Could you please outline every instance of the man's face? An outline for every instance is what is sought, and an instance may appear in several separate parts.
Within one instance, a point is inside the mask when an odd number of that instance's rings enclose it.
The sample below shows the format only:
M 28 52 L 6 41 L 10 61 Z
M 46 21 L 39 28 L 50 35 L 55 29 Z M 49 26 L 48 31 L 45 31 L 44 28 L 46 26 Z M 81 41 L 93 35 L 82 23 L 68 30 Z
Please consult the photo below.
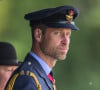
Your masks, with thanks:
M 0 86 L 3 85 L 2 87 L 4 87 L 5 83 L 6 84 L 12 73 L 17 67 L 18 66 L 13 66 L 1 65 L 0 68 Z
M 61 28 L 47 28 L 46 32 L 45 33 L 42 38 L 41 42 L 40 43 L 40 47 L 42 51 L 45 55 L 55 59 L 58 60 L 64 60 L 66 57 L 66 55 L 69 49 L 70 38 L 71 34 L 71 29 Z

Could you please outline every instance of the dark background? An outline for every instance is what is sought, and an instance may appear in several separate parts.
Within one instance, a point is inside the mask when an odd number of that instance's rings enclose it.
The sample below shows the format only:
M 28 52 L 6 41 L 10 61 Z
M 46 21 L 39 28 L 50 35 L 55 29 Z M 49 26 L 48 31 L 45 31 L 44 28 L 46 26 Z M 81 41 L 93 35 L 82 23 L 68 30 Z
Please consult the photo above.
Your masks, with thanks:
M 17 52 L 18 59 L 21 61 L 23 61 L 26 54 L 30 51 L 31 45 L 31 35 L 30 28 L 27 21 L 24 20 L 24 14 L 28 13 L 29 12 L 34 11 L 45 8 L 54 7 L 64 5 L 72 5 L 80 9 L 80 16 L 75 20 L 76 24 L 80 29 L 80 31 L 72 31 L 71 41 L 70 45 L 70 49 L 67 55 L 67 56 L 66 60 L 61 62 L 57 62 L 55 69 L 54 67 L 55 76 L 56 80 L 57 90 L 100 90 L 100 44 L 100 0 L 0 0 L 0 41 L 4 41 L 12 43 L 15 47 Z

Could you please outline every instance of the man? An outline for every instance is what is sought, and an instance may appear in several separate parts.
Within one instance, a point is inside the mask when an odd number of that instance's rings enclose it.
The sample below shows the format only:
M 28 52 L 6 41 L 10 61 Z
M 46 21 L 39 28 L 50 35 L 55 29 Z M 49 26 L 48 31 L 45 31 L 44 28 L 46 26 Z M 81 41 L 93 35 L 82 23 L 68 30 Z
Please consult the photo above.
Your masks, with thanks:
M 33 12 L 25 15 L 25 19 L 30 21 L 30 25 L 32 34 L 32 46 L 31 50 L 26 57 L 24 62 L 14 73 L 7 84 L 5 90 L 55 90 L 55 81 L 52 74 L 52 70 L 58 60 L 64 60 L 69 49 L 70 38 L 71 34 L 71 30 L 78 30 L 78 27 L 75 25 L 74 20 L 78 15 L 79 13 L 78 9 L 74 7 L 70 6 L 60 6 L 60 7 L 44 9 L 39 11 Z
M 4 42 L 0 42 L 0 90 L 4 90 L 4 88 L 13 71 L 18 67 L 18 63 L 15 49 L 10 43 Z

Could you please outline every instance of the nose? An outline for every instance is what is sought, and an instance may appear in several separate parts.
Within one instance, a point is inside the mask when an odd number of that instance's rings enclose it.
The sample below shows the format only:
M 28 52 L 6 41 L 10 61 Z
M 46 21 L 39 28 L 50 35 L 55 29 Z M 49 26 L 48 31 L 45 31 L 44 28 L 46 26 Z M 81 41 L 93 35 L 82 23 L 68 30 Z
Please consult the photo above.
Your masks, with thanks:
M 65 34 L 62 35 L 62 39 L 61 43 L 64 45 L 65 45 L 69 44 L 70 40 L 70 37 Z

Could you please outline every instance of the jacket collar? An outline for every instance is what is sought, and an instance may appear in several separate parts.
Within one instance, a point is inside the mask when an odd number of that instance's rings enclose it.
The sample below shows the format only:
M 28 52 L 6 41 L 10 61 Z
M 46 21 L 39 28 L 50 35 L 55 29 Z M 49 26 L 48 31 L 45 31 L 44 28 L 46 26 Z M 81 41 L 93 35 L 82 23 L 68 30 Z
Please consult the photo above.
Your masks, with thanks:
M 41 77 L 45 80 L 47 84 L 50 89 L 51 90 L 52 90 L 52 84 L 49 79 L 45 72 L 37 60 L 35 60 L 35 58 L 29 54 L 28 54 L 25 60 L 26 61 L 31 62 L 33 67 L 39 75 Z

